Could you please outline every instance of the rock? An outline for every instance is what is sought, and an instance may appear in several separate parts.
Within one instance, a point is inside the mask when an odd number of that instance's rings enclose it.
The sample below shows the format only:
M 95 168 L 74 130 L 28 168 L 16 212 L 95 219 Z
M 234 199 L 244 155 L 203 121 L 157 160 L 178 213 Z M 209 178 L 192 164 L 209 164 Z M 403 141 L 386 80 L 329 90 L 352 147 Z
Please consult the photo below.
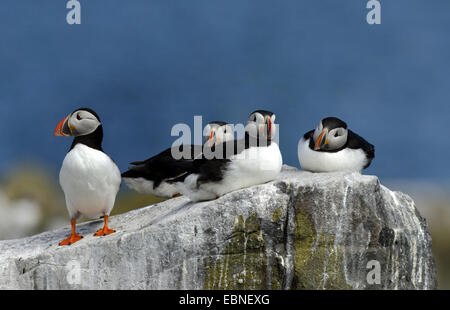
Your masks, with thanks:
M 285 166 L 278 179 L 272 182 L 233 192 L 214 201 L 193 203 L 183 196 L 110 218 L 110 226 L 118 232 L 106 237 L 93 237 L 93 233 L 102 226 L 102 220 L 89 222 L 78 226 L 78 230 L 85 238 L 70 247 L 59 247 L 57 243 L 69 234 L 69 227 L 23 239 L 0 242 L 0 289 L 261 289 L 437 289 L 435 264 L 431 249 L 431 239 L 425 222 L 408 196 L 399 192 L 393 192 L 380 184 L 377 177 L 350 173 L 313 174 Z

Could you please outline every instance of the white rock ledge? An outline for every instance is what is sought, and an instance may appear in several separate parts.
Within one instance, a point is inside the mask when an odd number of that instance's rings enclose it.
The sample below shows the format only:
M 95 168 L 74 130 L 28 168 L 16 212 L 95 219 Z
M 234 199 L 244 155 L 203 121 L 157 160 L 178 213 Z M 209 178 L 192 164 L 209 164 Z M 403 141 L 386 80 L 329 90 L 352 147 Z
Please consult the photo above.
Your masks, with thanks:
M 105 237 L 94 237 L 93 233 L 103 225 L 102 220 L 81 224 L 76 228 L 85 238 L 70 247 L 61 247 L 57 244 L 70 233 L 69 227 L 22 239 L 0 242 L 0 289 L 323 289 L 437 289 L 434 259 L 431 250 L 431 239 L 425 222 L 408 196 L 399 192 L 393 192 L 379 184 L 378 177 L 349 173 L 313 174 L 285 166 L 278 179 L 269 183 L 233 192 L 213 201 L 192 204 L 184 196 L 110 218 L 110 226 L 118 232 Z M 379 272 L 372 267 L 379 265 Z

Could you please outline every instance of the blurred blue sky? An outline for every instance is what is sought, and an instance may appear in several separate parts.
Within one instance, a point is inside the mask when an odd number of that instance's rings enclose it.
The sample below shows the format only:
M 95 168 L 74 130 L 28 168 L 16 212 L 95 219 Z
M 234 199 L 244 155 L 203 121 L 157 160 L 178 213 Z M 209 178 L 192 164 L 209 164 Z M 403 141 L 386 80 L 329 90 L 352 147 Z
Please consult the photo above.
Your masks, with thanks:
M 367 172 L 385 178 L 405 178 L 447 180 L 450 143 L 448 138 L 450 81 L 450 0 L 421 1 L 382 1 L 382 25 L 367 25 L 365 18 L 367 12 L 365 0 L 298 0 L 286 1 L 264 0 L 95 0 L 82 0 L 82 25 L 66 24 L 66 0 L 1 0 L 0 7 L 0 174 L 24 161 L 43 163 L 57 173 L 71 140 L 53 137 L 53 131 L 59 121 L 77 107 L 88 106 L 100 113 L 105 129 L 104 148 L 124 171 L 129 161 L 143 159 L 169 146 L 176 139 L 170 136 L 171 127 L 178 122 L 193 124 L 193 115 L 202 115 L 205 120 L 223 120 L 235 123 L 245 121 L 248 114 L 254 109 L 268 109 L 275 112 L 280 126 L 280 145 L 285 163 L 298 167 L 297 142 L 304 132 L 313 128 L 322 117 L 339 116 L 354 130 L 376 146 L 376 158 Z

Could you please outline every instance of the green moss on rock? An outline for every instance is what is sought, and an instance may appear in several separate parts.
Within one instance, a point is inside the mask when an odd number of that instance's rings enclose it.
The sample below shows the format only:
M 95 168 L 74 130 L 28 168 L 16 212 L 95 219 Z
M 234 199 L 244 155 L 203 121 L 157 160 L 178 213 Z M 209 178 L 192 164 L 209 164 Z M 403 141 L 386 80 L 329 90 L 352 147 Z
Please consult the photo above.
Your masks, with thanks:
M 347 284 L 344 273 L 343 258 L 342 251 L 334 246 L 334 236 L 327 236 L 323 233 L 317 234 L 313 222 L 303 207 L 299 204 L 296 209 L 294 246 L 296 255 L 294 264 L 295 276 L 294 289 L 351 289 L 351 286 Z
M 246 218 L 242 216 L 238 216 L 235 221 L 235 225 L 225 247 L 219 255 L 208 258 L 205 262 L 206 270 L 204 288 L 215 290 L 239 290 L 250 289 L 254 290 L 269 289 L 282 289 L 285 285 L 285 270 L 275 258 L 268 260 L 266 253 L 266 245 L 261 228 L 260 221 L 254 213 Z M 294 247 L 295 251 L 293 289 L 352 289 L 347 283 L 344 274 L 343 255 L 340 249 L 334 246 L 334 236 L 317 233 L 309 214 L 301 205 L 297 205 L 295 221 Z M 273 221 L 278 222 L 282 215 L 278 208 L 273 215 Z
M 279 269 L 276 263 L 270 268 L 267 268 L 268 262 L 266 254 L 265 242 L 260 225 L 260 221 L 254 213 L 246 218 L 242 216 L 238 216 L 235 222 L 235 226 L 226 247 L 218 257 L 211 257 L 206 262 L 206 272 L 204 288 L 214 290 L 221 289 L 233 290 L 248 289 L 254 290 L 261 289 L 280 289 L 282 286 L 281 277 L 278 273 Z M 270 278 L 267 277 L 268 270 L 271 270 Z
M 230 237 L 228 245 L 217 259 L 212 258 L 207 261 L 205 284 L 205 289 L 227 289 L 231 290 L 248 289 L 265 289 L 265 276 L 266 262 L 264 238 L 257 217 L 253 214 L 246 218 L 239 216 L 236 219 L 236 224 Z
M 281 208 L 277 208 L 274 212 L 272 218 L 273 222 L 278 222 L 278 221 L 282 216 L 282 212 Z

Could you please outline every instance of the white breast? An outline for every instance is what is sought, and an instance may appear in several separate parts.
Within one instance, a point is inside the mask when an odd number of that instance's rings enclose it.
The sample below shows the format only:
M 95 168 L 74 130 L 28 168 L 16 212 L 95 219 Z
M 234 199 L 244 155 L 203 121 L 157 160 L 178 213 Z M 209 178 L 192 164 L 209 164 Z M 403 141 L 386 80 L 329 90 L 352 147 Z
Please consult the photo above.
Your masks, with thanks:
M 116 197 L 120 187 L 121 181 L 121 177 L 119 169 L 109 156 L 104 153 L 81 144 L 77 144 L 65 157 L 60 173 L 60 183 L 65 195 L 67 208 L 72 219 L 75 219 L 81 215 L 93 218 L 98 217 L 105 214 L 109 215 L 114 205 Z
M 187 177 L 184 183 L 178 183 L 180 192 L 187 196 L 193 201 L 210 200 L 235 190 L 259 184 L 262 184 L 274 180 L 278 175 L 282 167 L 282 157 L 277 143 L 273 143 L 268 147 L 253 147 L 243 151 L 243 152 L 230 158 L 230 162 L 226 168 L 223 179 L 219 182 L 212 182 L 201 184 L 197 189 L 197 183 L 198 175 L 194 174 Z
M 309 139 L 305 140 L 303 136 L 298 145 L 298 156 L 301 168 L 304 170 L 315 172 L 351 171 L 361 172 L 366 164 L 367 160 L 366 155 L 362 149 L 351 149 L 347 148 L 337 152 L 320 152 L 312 150 L 309 146 Z

